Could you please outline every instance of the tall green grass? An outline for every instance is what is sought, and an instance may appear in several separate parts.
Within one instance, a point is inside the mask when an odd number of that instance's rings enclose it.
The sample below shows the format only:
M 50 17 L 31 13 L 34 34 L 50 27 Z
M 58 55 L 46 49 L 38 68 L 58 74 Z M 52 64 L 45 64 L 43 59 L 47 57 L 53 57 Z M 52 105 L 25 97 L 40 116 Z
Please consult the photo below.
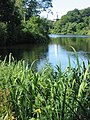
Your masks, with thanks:
M 61 68 L 61 67 L 57 65 L 55 70 L 49 65 L 48 64 L 43 68 L 41 72 L 37 72 L 32 69 L 32 64 L 30 68 L 29 66 L 25 64 L 25 61 L 20 61 L 16 62 L 10 55 L 9 60 L 9 62 L 6 62 L 6 60 L 2 61 L 0 61 L 0 120 L 13 120 L 12 117 L 13 115 L 15 119 L 20 120 L 90 120 L 90 66 L 89 62 L 87 67 L 86 69 L 84 61 L 82 65 L 79 64 L 78 57 L 77 58 L 77 67 L 71 67 L 70 60 L 69 58 L 69 65 L 62 73 Z

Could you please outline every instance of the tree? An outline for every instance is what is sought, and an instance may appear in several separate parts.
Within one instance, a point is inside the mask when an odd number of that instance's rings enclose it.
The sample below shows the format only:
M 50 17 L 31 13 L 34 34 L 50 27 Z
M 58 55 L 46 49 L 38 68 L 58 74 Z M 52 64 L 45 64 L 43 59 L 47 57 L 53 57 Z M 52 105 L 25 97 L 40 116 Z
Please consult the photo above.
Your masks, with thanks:
M 17 26 L 20 25 L 21 20 L 21 16 L 18 10 L 18 7 L 16 5 L 16 1 L 14 0 L 1 0 L 0 3 L 0 21 L 5 22 L 3 23 L 7 24 L 7 28 L 8 34 L 12 34 Z
M 45 10 L 51 7 L 52 7 L 52 3 L 50 2 L 53 0 L 24 0 L 24 6 L 26 14 L 26 19 L 28 19 L 32 16 L 34 15 L 38 15 L 43 11 L 47 11 Z
M 13 39 L 15 39 L 16 35 L 16 31 L 19 31 L 17 29 L 18 27 L 21 23 L 21 17 L 18 7 L 16 5 L 16 0 L 0 0 L 0 22 L 2 22 L 4 26 L 4 23 L 6 27 L 6 31 L 8 35 L 7 36 L 9 37 L 5 38 L 7 37 L 4 37 L 5 45 L 8 43 L 12 43 Z M 3 39 L 2 35 L 0 34 L 1 39 Z
M 16 24 L 18 20 L 18 23 L 20 18 L 17 7 L 15 5 L 15 0 L 1 0 L 0 3 L 0 21 L 9 23 L 14 22 L 15 23 L 16 21 Z
M 88 18 L 90 15 L 90 7 L 87 8 L 82 10 L 81 9 L 82 16 L 85 17 L 87 16 Z
M 29 39 L 31 35 L 32 36 L 32 40 L 34 35 L 39 37 L 39 35 L 42 36 L 40 35 L 45 36 L 42 38 L 46 37 L 47 31 L 48 31 L 48 27 L 45 22 L 45 21 L 41 19 L 38 17 L 39 18 L 34 18 L 35 15 L 35 17 L 43 10 L 45 10 L 49 8 L 50 6 L 51 8 L 51 1 L 53 0 L 0 0 L 0 22 L 1 22 L 0 24 L 4 26 L 5 27 L 1 27 L 0 25 L 1 32 L 3 30 L 2 34 L 0 34 L 1 35 L 0 37 L 2 37 L 4 33 L 6 34 L 7 32 L 7 40 L 5 37 L 5 45 L 9 43 L 20 43 L 20 38 L 18 41 L 18 37 L 21 37 L 21 39 L 23 35 L 22 28 L 22 24 L 21 24 L 24 19 L 25 26 L 24 27 L 24 31 L 26 28 L 26 37 L 28 33 L 28 37 Z M 30 23 L 32 22 L 33 20 L 33 23 Z M 25 20 L 26 17 L 26 22 Z M 45 24 L 46 26 L 43 25 Z M 36 21 L 34 21 L 35 19 Z M 35 25 L 34 23 L 35 22 Z
M 13 23 L 12 22 L 17 24 L 20 23 L 21 18 L 22 17 L 20 16 L 25 17 L 24 14 L 26 14 L 26 18 L 29 19 L 31 16 L 40 14 L 41 12 L 42 11 L 47 9 L 52 6 L 51 1 L 53 0 L 0 0 L 0 21 L 9 23 Z
M 77 9 L 72 10 L 74 11 L 69 11 L 67 14 L 68 18 L 69 16 L 69 21 L 72 22 L 77 22 L 78 23 L 83 21 L 82 18 L 82 16 L 79 10 Z
M 23 32 L 30 32 L 36 34 L 41 35 L 44 36 L 42 35 L 47 35 L 49 30 L 49 27 L 48 22 L 45 18 L 41 18 L 38 16 L 39 17 L 34 16 L 33 15 L 30 19 L 25 22 L 22 23 L 22 26 L 23 30 L 22 28 Z
M 81 10 L 75 9 L 73 11 L 69 11 L 66 15 L 62 16 L 60 20 L 59 21 L 55 21 L 57 22 L 54 24 L 54 31 L 53 29 L 54 33 L 68 34 L 72 33 L 70 34 L 90 34 L 90 8 L 85 9 Z

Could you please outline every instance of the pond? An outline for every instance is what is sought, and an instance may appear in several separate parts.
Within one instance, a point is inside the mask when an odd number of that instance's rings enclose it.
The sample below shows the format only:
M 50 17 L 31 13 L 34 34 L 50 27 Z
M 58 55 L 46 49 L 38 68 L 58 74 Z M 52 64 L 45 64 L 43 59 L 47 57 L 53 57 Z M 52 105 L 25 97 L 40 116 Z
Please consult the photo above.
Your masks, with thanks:
M 76 66 L 76 60 L 73 49 L 70 46 L 74 47 L 77 52 L 80 62 L 81 65 L 83 61 L 84 61 L 87 66 L 88 61 L 90 58 L 90 36 L 73 35 L 57 35 L 51 34 L 49 35 L 51 39 L 51 40 L 49 44 L 33 45 L 34 44 L 26 45 L 21 45 L 13 46 L 5 48 L 0 48 L 0 53 L 1 59 L 4 59 L 4 57 L 9 55 L 11 52 L 16 60 L 20 60 L 22 59 L 26 61 L 30 65 L 35 60 L 34 67 L 40 70 L 41 69 L 42 69 L 45 63 L 50 63 L 55 69 L 55 66 L 61 64 L 61 67 L 63 71 L 68 65 L 68 56 L 70 56 L 71 65 L 74 66 Z

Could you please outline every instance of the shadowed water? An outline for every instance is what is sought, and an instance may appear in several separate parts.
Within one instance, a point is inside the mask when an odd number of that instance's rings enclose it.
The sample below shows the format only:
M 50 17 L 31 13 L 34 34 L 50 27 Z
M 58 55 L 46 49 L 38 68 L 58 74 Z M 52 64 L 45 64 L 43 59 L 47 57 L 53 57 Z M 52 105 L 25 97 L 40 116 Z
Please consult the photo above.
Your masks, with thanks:
M 50 35 L 51 39 L 51 40 L 49 44 L 33 45 L 32 44 L 28 45 L 23 45 L 13 46 L 5 48 L 0 48 L 0 53 L 1 59 L 5 59 L 3 58 L 11 52 L 16 60 L 20 60 L 22 59 L 26 61 L 30 65 L 35 59 L 36 61 L 34 65 L 35 65 L 34 67 L 38 69 L 41 69 L 44 65 L 47 61 L 48 62 L 54 67 L 58 64 L 61 64 L 62 68 L 63 71 L 68 64 L 68 54 L 70 57 L 71 61 L 71 65 L 74 66 L 76 65 L 76 59 L 73 50 L 70 46 L 74 47 L 77 52 L 80 62 L 81 64 L 83 60 L 87 66 L 87 62 L 89 58 L 90 60 L 90 36 L 84 36 L 68 35 Z

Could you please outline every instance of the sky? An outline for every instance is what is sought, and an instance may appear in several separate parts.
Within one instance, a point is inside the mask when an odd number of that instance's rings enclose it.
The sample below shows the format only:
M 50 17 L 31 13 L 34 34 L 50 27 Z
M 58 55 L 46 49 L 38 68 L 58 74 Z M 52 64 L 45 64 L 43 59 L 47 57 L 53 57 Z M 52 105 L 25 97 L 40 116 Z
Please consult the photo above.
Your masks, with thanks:
M 60 17 L 64 15 L 69 11 L 74 10 L 76 8 L 80 10 L 80 9 L 84 9 L 85 8 L 90 7 L 90 0 L 52 0 L 52 4 L 53 8 L 51 9 L 53 13 L 53 16 L 52 14 L 48 14 L 47 16 L 47 13 L 43 13 L 42 15 L 43 17 L 47 17 L 48 15 L 48 19 L 54 20 L 53 19 L 57 18 L 57 14 L 59 19 L 60 18 L 62 18 Z

